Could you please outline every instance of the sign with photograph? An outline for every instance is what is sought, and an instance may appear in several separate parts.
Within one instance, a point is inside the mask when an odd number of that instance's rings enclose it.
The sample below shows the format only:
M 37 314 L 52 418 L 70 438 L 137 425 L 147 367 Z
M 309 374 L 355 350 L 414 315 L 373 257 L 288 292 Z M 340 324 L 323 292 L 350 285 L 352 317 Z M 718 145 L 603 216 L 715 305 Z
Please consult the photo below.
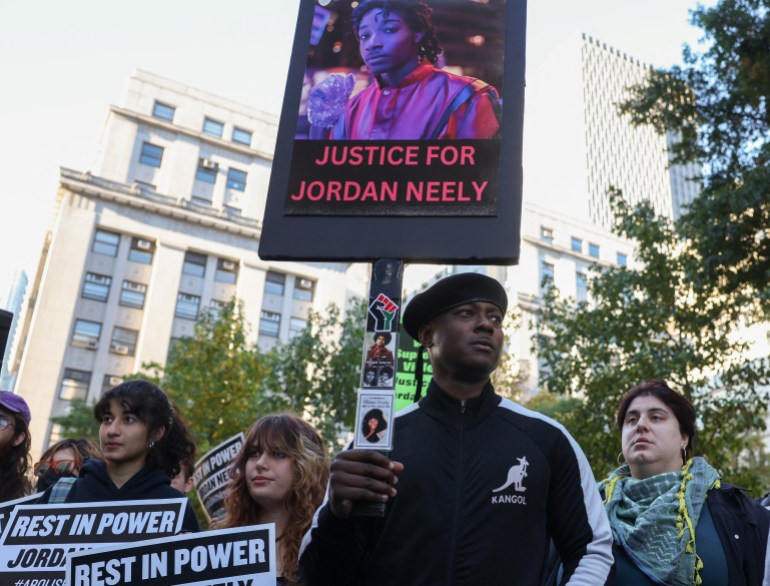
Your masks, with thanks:
M 150 586 L 276 586 L 275 536 L 273 524 L 268 524 L 182 535 L 169 538 L 149 540 L 133 543 L 130 548 L 112 546 L 86 552 L 73 553 L 67 557 L 67 586 L 121 585 L 140 584 Z
M 521 205 L 526 0 L 489 0 L 481 3 L 458 0 L 393 1 L 385 7 L 366 1 L 321 4 L 313 0 L 300 0 L 299 15 L 258 253 L 263 259 L 368 261 L 383 258 L 422 262 L 512 264 L 518 260 Z M 393 27 L 410 32 L 384 44 L 380 39 Z
M 209 451 L 196 462 L 193 474 L 193 483 L 195 487 L 200 501 L 209 521 L 223 519 L 225 514 L 224 501 L 230 482 L 229 470 L 245 439 L 244 434 L 240 433 L 229 438 Z
M 374 449 L 386 451 L 393 449 L 393 428 L 392 424 L 394 412 L 395 395 L 393 391 L 365 389 L 359 389 L 356 414 L 354 449 Z

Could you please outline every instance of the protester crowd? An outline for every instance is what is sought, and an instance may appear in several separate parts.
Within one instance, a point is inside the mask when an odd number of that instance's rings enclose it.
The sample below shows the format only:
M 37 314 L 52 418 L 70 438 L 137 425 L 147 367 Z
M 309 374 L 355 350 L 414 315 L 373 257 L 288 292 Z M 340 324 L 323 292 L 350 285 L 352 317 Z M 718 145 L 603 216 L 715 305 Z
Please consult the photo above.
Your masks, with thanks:
M 388 453 L 365 449 L 345 449 L 329 463 L 327 448 L 317 431 L 298 415 L 283 413 L 257 418 L 231 461 L 223 516 L 210 522 L 209 531 L 273 524 L 278 584 L 337 585 L 541 585 L 763 585 L 770 580 L 766 569 L 770 512 L 726 480 L 697 453 L 696 414 L 690 402 L 662 380 L 647 380 L 627 391 L 618 405 L 619 466 L 598 484 L 578 443 L 560 424 L 498 395 L 490 381 L 503 349 L 502 323 L 508 306 L 505 291 L 497 281 L 475 273 L 449 276 L 414 298 L 403 312 L 404 329 L 419 342 L 431 363 L 433 376 L 425 395 L 390 421 L 394 449 Z M 0 391 L 0 503 L 38 493 L 36 504 L 99 503 L 182 498 L 192 485 L 196 453 L 189 427 L 163 390 L 146 381 L 132 379 L 106 392 L 94 406 L 101 445 L 85 439 L 65 439 L 50 446 L 34 466 L 30 460 L 30 410 L 21 396 Z M 380 432 L 378 415 L 371 411 L 362 419 L 363 434 Z M 199 532 L 199 523 L 189 506 L 181 525 L 182 532 Z M 363 504 L 380 505 L 380 513 L 360 512 Z

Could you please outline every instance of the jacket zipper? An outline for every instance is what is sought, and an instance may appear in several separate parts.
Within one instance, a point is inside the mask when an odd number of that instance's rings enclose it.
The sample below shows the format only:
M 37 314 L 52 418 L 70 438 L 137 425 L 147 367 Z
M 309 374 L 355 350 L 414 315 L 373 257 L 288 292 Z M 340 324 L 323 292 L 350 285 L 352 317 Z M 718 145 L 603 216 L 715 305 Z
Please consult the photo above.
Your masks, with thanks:
M 462 487 L 462 470 L 463 450 L 464 418 L 466 406 L 466 401 L 461 399 L 460 404 L 459 448 L 457 462 L 456 491 L 456 500 L 452 530 L 452 540 L 448 560 L 449 564 L 448 581 L 449 585 L 453 582 L 454 574 L 454 560 L 457 547 L 457 535 L 459 523 L 459 517 L 462 505 L 461 501 Z

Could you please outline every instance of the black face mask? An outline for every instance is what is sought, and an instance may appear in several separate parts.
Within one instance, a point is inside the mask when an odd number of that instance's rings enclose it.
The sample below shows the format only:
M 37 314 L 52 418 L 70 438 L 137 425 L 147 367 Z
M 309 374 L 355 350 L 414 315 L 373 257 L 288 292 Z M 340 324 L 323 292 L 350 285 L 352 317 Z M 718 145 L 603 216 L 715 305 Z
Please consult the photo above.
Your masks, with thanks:
M 37 483 L 36 490 L 41 493 L 51 486 L 57 483 L 59 479 L 66 477 L 74 477 L 75 475 L 71 473 L 69 474 L 61 475 L 57 474 L 55 470 L 52 467 L 47 470 L 43 476 L 39 478 Z

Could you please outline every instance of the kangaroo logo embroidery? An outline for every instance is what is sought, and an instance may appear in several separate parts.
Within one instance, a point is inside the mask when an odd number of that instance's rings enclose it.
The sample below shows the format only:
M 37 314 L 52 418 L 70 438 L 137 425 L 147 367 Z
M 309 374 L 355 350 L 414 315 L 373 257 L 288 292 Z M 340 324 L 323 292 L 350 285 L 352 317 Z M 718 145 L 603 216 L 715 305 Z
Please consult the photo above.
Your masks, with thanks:
M 519 464 L 515 465 L 509 470 L 506 482 L 498 488 L 493 490 L 493 492 L 499 492 L 506 489 L 513 484 L 516 491 L 521 492 L 525 492 L 526 490 L 522 483 L 523 479 L 527 476 L 527 472 L 528 462 L 525 455 L 523 458 L 517 458 Z

